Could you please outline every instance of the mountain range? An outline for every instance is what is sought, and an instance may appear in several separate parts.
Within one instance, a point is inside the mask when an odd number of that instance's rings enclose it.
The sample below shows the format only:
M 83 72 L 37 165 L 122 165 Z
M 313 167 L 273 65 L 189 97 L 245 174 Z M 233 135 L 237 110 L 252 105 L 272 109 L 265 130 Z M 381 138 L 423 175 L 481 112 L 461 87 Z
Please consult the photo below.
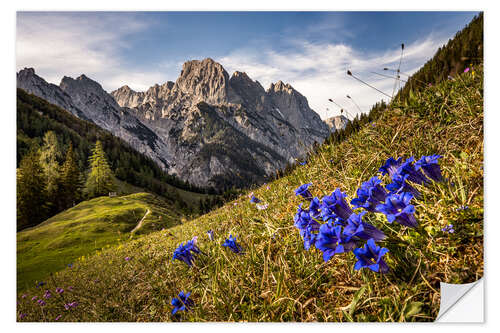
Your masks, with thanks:
M 63 77 L 59 86 L 49 83 L 35 73 L 34 68 L 25 68 L 17 73 L 17 87 L 59 106 L 80 118 L 94 123 L 129 143 L 133 148 L 149 157 L 170 174 L 197 186 L 221 188 L 242 187 L 252 183 L 262 182 L 278 170 L 297 160 L 305 157 L 315 143 L 321 144 L 334 128 L 342 127 L 342 121 L 328 125 L 309 107 L 307 99 L 290 85 L 278 80 L 265 90 L 259 82 L 253 80 L 245 73 L 236 71 L 231 77 L 221 65 L 209 58 L 202 60 L 193 60 L 185 63 L 176 82 L 169 81 L 161 85 L 156 84 L 143 92 L 136 92 L 126 85 L 108 94 L 100 84 L 84 75 L 77 78 Z

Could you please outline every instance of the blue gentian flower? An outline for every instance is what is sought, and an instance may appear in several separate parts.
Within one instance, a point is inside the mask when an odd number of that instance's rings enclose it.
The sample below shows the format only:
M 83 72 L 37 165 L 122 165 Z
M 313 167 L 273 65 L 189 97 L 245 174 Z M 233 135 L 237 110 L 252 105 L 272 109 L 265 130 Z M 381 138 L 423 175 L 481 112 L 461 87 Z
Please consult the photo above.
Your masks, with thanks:
M 174 315 L 179 311 L 188 311 L 190 307 L 194 304 L 192 300 L 188 299 L 191 294 L 191 292 L 184 293 L 184 291 L 181 291 L 178 296 L 173 298 L 171 301 L 171 305 L 175 307 L 172 311 L 172 315 Z
M 369 239 L 363 248 L 357 248 L 352 251 L 358 260 L 354 267 L 355 271 L 365 267 L 375 272 L 386 273 L 389 271 L 389 268 L 382 257 L 390 251 L 386 248 L 382 248 L 376 245 L 374 239 Z
M 443 157 L 439 155 L 431 155 L 429 156 L 422 156 L 415 164 L 415 169 L 417 170 L 422 169 L 428 177 L 435 181 L 442 181 L 443 177 L 438 163 L 438 159 Z
M 331 196 L 324 196 L 322 200 L 321 209 L 321 215 L 324 221 L 329 220 L 338 216 L 346 221 L 353 212 L 345 200 L 346 194 L 342 193 L 338 187 L 332 194 Z
M 377 211 L 385 214 L 389 223 L 396 222 L 403 225 L 414 228 L 418 226 L 417 222 L 414 215 L 415 209 L 413 205 L 409 204 L 413 196 L 411 193 L 403 192 L 399 194 L 392 194 L 387 197 L 385 203 L 381 204 L 376 207 Z
M 302 161 L 304 162 L 299 162 L 300 165 L 306 165 L 307 163 L 307 161 Z
M 214 239 L 214 234 L 213 230 L 208 230 L 207 233 L 208 236 L 211 241 L 215 240 Z
M 380 241 L 386 237 L 384 233 L 380 230 L 374 226 L 370 224 L 363 221 L 362 218 L 366 212 L 362 212 L 358 214 L 352 214 L 347 221 L 347 224 L 344 229 L 344 234 L 350 237 L 357 238 L 365 240 L 372 238 L 376 241 Z
M 297 212 L 294 217 L 294 226 L 299 229 L 301 235 L 304 240 L 304 247 L 307 251 L 313 244 L 314 246 L 316 238 L 315 232 L 319 231 L 320 225 L 318 222 L 311 218 L 310 211 L 302 209 L 302 203 L 298 208 Z
M 252 194 L 250 201 L 252 203 L 259 203 L 262 201 L 256 197 L 253 195 Z
M 197 237 L 195 237 L 191 240 L 185 243 L 185 246 L 182 242 L 174 252 L 172 259 L 173 262 L 176 259 L 182 261 L 183 261 L 190 266 L 193 264 L 195 255 L 201 252 L 197 246 L 196 244 L 197 242 Z
M 310 203 L 309 210 L 310 215 L 314 218 L 319 218 L 320 214 L 321 214 L 320 207 L 320 200 L 316 197 L 314 197 L 311 201 Z
M 42 281 L 38 283 L 36 287 L 39 288 L 45 285 L 46 283 Z
M 351 204 L 356 208 L 363 208 L 369 211 L 374 212 L 377 204 L 384 202 L 387 195 L 387 193 L 381 185 L 380 186 L 381 180 L 377 177 L 373 177 L 367 181 L 362 183 L 361 187 L 357 191 L 357 195 L 358 197 L 351 200 Z
M 457 212 L 463 210 L 467 210 L 470 208 L 467 206 L 462 205 L 462 206 L 455 208 L 455 212 L 456 210 Z
M 386 162 L 379 169 L 379 170 L 382 174 L 383 175 L 389 174 L 389 175 L 392 179 L 393 173 L 394 175 L 397 171 L 398 167 L 400 166 L 402 162 L 402 158 L 401 157 L 396 160 L 391 157 L 386 160 Z
M 414 162 L 414 158 L 413 156 L 408 158 L 405 162 L 400 165 L 397 170 L 397 173 L 403 176 L 408 174 L 408 180 L 414 183 L 419 184 L 425 184 L 429 182 L 425 175 L 421 171 L 417 169 L 413 163 Z
M 308 200 L 312 200 L 312 195 L 308 189 L 312 184 L 313 183 L 308 183 L 300 186 L 296 189 L 295 190 L 295 194 L 296 196 L 299 195 Z
M 226 239 L 222 245 L 223 246 L 228 247 L 235 253 L 240 253 L 242 252 L 242 248 L 236 241 L 236 237 L 233 237 L 231 234 L 228 239 Z
M 304 229 L 300 229 L 300 235 L 302 236 L 304 243 L 304 248 L 305 250 L 309 250 L 311 246 L 315 246 L 317 238 L 317 234 L 312 232 L 314 231 L 318 231 L 309 226 Z
M 449 233 L 454 233 L 455 230 L 454 229 L 453 224 L 448 224 L 448 225 L 441 229 L 441 231 Z
M 341 253 L 348 252 L 352 250 L 356 247 L 356 243 L 354 240 L 348 239 L 342 234 L 342 228 L 340 225 L 334 226 L 330 223 L 326 223 L 321 225 L 316 241 L 315 245 L 317 249 L 323 252 L 323 259 L 325 262 L 327 261 L 336 254 Z
M 408 192 L 412 194 L 415 198 L 420 198 L 421 195 L 419 191 L 412 186 L 407 182 L 409 176 L 408 174 L 404 174 L 404 175 L 396 173 L 397 174 L 394 174 L 392 178 L 392 182 L 386 185 L 386 187 L 392 195 L 393 194 L 398 194 L 404 192 Z

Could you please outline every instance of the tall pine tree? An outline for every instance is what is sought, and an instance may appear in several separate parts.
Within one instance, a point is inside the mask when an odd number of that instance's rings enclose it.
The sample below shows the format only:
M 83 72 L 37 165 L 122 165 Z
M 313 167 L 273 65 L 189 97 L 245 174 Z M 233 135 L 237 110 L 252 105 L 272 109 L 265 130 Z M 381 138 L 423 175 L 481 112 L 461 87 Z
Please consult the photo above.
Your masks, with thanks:
M 61 192 L 63 200 L 64 209 L 71 207 L 79 201 L 81 197 L 81 176 L 80 171 L 77 164 L 77 158 L 73 150 L 73 146 L 70 142 L 70 145 L 66 154 L 66 158 L 61 171 Z
M 106 159 L 101 142 L 98 140 L 92 152 L 92 156 L 89 159 L 90 167 L 91 169 L 88 175 L 85 187 L 85 191 L 88 197 L 91 198 L 98 196 L 106 195 L 110 192 L 114 190 L 115 187 L 113 174 Z
M 33 149 L 21 160 L 19 169 L 17 171 L 17 229 L 20 230 L 30 226 L 34 226 L 47 218 L 46 195 L 46 181 L 43 169 L 40 164 L 40 155 L 37 149 Z
M 61 199 L 59 190 L 60 184 L 60 167 L 59 160 L 61 159 L 62 155 L 56 135 L 53 131 L 47 131 L 44 136 L 43 140 L 43 144 L 40 150 L 40 164 L 44 171 L 44 174 L 46 178 L 46 190 L 50 214 L 51 216 L 62 209 Z

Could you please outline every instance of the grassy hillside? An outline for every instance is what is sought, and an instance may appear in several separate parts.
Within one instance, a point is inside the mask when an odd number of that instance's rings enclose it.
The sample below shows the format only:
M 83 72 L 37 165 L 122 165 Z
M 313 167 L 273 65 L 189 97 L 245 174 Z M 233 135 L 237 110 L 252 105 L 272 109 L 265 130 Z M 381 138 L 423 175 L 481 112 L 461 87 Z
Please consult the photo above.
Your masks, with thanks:
M 72 263 L 80 257 L 91 255 L 100 250 L 130 239 L 132 235 L 132 231 L 147 212 L 150 211 L 142 223 L 141 227 L 134 231 L 135 235 L 144 234 L 164 228 L 168 228 L 181 223 L 181 214 L 163 199 L 148 193 L 137 193 L 129 195 L 116 197 L 100 197 L 87 201 L 82 202 L 74 207 L 58 214 L 35 227 L 17 233 L 17 289 L 22 290 L 28 288 L 45 278 L 51 273 L 64 269 L 67 265 Z
M 466 283 L 479 279 L 483 272 L 483 71 L 477 70 L 425 90 L 412 97 L 406 105 L 385 110 L 378 120 L 365 126 L 342 143 L 324 145 L 306 163 L 287 176 L 255 190 L 254 194 L 270 205 L 266 210 L 258 210 L 245 196 L 195 220 L 101 251 L 96 255 L 80 259 L 73 268 L 58 272 L 43 288 L 27 290 L 25 298 L 19 295 L 18 313 L 27 321 L 52 321 L 58 316 L 61 321 L 335 321 L 433 321 L 439 310 L 439 282 Z M 378 244 L 390 250 L 385 258 L 391 270 L 385 275 L 365 269 L 357 271 L 353 269 L 356 259 L 352 253 L 337 255 L 327 262 L 323 261 L 321 252 L 313 248 L 307 251 L 293 221 L 300 199 L 293 194 L 298 185 L 310 182 L 312 195 L 320 197 L 329 194 L 338 187 L 352 199 L 361 183 L 378 174 L 378 169 L 387 158 L 428 155 L 441 154 L 440 166 L 446 181 L 418 187 L 422 199 L 413 199 L 419 224 L 418 229 L 410 229 L 395 223 L 389 224 L 382 213 L 368 213 L 364 219 L 385 232 L 388 238 Z M 179 261 L 172 262 L 172 255 L 176 246 L 198 235 L 198 245 L 202 251 L 191 268 Z M 170 300 L 182 290 L 192 292 L 191 298 L 194 303 L 190 311 L 172 317 Z M 237 255 L 220 245 L 230 234 L 235 235 L 245 253 Z M 43 307 L 30 299 L 34 296 L 42 297 L 46 288 L 51 290 L 53 295 Z M 440 230 L 451 223 L 456 231 L 452 234 Z M 205 233 L 210 229 L 214 230 L 215 240 L 211 242 Z M 77 306 L 66 310 L 64 306 L 68 302 L 78 302 Z M 66 290 L 59 296 L 53 291 L 58 287 Z

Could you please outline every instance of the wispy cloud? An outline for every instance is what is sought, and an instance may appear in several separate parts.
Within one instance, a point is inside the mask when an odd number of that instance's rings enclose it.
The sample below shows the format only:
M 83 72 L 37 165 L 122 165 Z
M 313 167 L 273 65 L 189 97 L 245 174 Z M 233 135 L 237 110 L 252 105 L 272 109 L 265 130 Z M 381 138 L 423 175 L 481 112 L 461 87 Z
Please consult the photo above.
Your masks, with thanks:
M 64 75 L 75 77 L 84 74 L 98 81 L 108 90 L 115 89 L 123 84 L 127 84 L 135 89 L 143 90 L 150 86 L 152 82 L 164 82 L 164 75 L 147 69 L 130 66 L 123 55 L 133 50 L 128 37 L 144 32 L 151 23 L 137 17 L 134 13 L 115 15 L 111 13 L 51 13 L 39 12 L 35 13 L 19 12 L 17 16 L 17 33 L 16 46 L 17 70 L 27 67 L 34 67 L 38 74 L 50 82 L 57 84 Z
M 338 108 L 327 101 L 330 98 L 348 109 L 353 115 L 359 112 L 352 102 L 345 96 L 349 94 L 365 113 L 376 102 L 387 98 L 383 95 L 360 83 L 345 74 L 349 68 L 355 75 L 391 95 L 393 88 L 394 80 L 381 77 L 369 72 L 374 71 L 384 74 L 392 74 L 382 71 L 384 67 L 396 68 L 400 58 L 401 50 L 395 49 L 380 53 L 368 53 L 357 50 L 348 45 L 327 43 L 312 43 L 305 41 L 295 41 L 296 47 L 291 51 L 282 52 L 273 49 L 259 50 L 245 49 L 237 50 L 228 55 L 217 59 L 231 72 L 237 70 L 246 72 L 251 77 L 257 80 L 266 87 L 278 80 L 290 83 L 293 87 L 307 97 L 310 105 L 323 118 L 339 114 Z M 447 39 L 441 36 L 429 35 L 428 37 L 405 46 L 402 70 L 406 73 L 411 74 L 427 61 Z

